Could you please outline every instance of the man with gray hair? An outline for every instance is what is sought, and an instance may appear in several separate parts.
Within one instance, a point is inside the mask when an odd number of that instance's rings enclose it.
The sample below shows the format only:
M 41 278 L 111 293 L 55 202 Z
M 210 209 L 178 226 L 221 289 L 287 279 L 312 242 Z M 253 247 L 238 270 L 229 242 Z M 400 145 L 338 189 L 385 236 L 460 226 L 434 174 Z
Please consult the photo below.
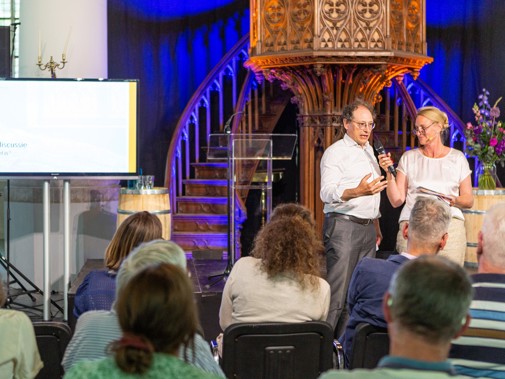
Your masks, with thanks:
M 347 306 L 350 316 L 344 333 L 339 339 L 343 347 L 346 366 L 349 366 L 352 354 L 352 345 L 356 328 L 359 323 L 365 322 L 377 327 L 386 328 L 386 323 L 382 310 L 382 298 L 388 287 L 391 278 L 402 264 L 421 255 L 434 255 L 445 246 L 448 236 L 447 232 L 451 219 L 451 212 L 449 206 L 436 198 L 418 197 L 411 212 L 409 222 L 405 224 L 402 233 L 407 242 L 407 251 L 396 255 L 391 255 L 387 260 L 370 258 L 364 258 L 357 266 L 351 278 L 347 300 Z
M 117 316 L 113 306 L 110 311 L 89 311 L 84 313 L 79 317 L 74 334 L 66 349 L 62 364 L 66 371 L 79 361 L 103 358 L 107 356 L 107 348 L 110 342 L 120 339 L 122 335 Z M 177 244 L 171 241 L 159 240 L 154 240 L 142 244 L 131 252 L 121 265 L 116 278 L 116 295 L 120 292 L 134 275 L 148 266 L 163 263 L 171 263 L 185 270 L 187 269 L 187 265 L 185 253 Z M 205 371 L 224 377 L 224 374 L 210 352 L 210 345 L 197 333 L 194 337 L 194 351 L 189 346 L 187 350 L 181 349 L 178 354 L 180 358 L 190 364 L 200 368 Z
M 470 314 L 472 318 L 469 329 L 459 338 L 453 341 L 450 357 L 458 373 L 475 377 L 505 378 L 505 224 L 505 203 L 499 203 L 490 208 L 485 214 L 481 230 L 478 235 L 477 257 L 478 261 L 478 273 L 473 275 L 472 278 L 475 295 L 470 307 Z
M 390 354 L 380 360 L 378 368 L 371 370 L 357 369 L 352 371 L 332 370 L 322 375 L 320 379 L 332 379 L 361 378 L 365 379 L 410 378 L 420 379 L 465 378 L 469 377 L 455 375 L 454 368 L 447 359 L 452 339 L 464 332 L 470 321 L 468 310 L 473 294 L 471 282 L 463 268 L 443 257 L 426 255 L 405 263 L 394 275 L 388 290 L 383 299 L 383 311 L 387 324 L 390 341 Z

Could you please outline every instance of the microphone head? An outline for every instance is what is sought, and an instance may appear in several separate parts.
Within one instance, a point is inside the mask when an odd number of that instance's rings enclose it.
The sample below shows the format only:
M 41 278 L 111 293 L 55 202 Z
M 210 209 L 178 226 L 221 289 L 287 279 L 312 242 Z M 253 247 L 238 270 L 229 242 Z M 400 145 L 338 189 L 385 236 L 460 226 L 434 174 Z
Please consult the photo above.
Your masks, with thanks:
M 386 154 L 385 149 L 383 145 L 378 138 L 374 138 L 374 148 L 377 152 L 379 154 Z

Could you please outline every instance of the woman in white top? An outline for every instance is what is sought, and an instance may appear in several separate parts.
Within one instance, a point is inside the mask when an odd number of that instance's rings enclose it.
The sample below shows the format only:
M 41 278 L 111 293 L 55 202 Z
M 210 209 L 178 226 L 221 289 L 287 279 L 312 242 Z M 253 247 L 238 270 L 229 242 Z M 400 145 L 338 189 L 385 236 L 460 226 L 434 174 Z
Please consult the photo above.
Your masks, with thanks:
M 39 353 L 33 325 L 31 321 L 24 312 L 8 309 L 0 309 L 0 378 L 33 379 L 43 366 Z M 0 278 L 0 308 L 2 308 L 6 299 L 1 277 Z
M 406 151 L 402 156 L 398 165 L 396 178 L 386 169 L 393 164 L 389 153 L 379 155 L 379 163 L 388 175 L 387 195 L 393 207 L 398 207 L 405 203 L 399 219 L 400 225 L 396 246 L 398 252 L 406 251 L 406 242 L 401 233 L 404 223 L 408 221 L 413 204 L 423 188 L 440 193 L 439 198 L 449 203 L 453 217 L 448 231 L 449 235 L 446 246 L 439 254 L 447 257 L 460 265 L 464 264 L 466 245 L 466 237 L 463 213 L 460 209 L 471 208 L 474 200 L 472 191 L 471 172 L 468 162 L 463 153 L 444 145 L 442 138 L 449 125 L 447 115 L 436 107 L 429 106 L 418 109 L 414 131 L 419 141 L 420 148 Z
M 317 236 L 312 224 L 301 214 L 296 216 L 291 209 L 286 208 L 267 223 L 257 235 L 251 257 L 244 257 L 237 261 L 225 285 L 219 316 L 220 325 L 223 330 L 231 324 L 241 322 L 300 322 L 312 320 L 326 320 L 329 307 L 330 293 L 329 284 L 320 277 L 320 264 L 323 248 L 322 242 Z

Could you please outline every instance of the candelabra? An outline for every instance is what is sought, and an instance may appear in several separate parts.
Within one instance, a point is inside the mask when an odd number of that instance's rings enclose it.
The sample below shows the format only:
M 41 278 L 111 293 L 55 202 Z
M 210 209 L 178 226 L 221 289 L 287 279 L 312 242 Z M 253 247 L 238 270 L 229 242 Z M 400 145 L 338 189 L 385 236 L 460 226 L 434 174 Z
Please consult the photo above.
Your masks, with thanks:
M 62 55 L 62 59 L 59 64 L 53 60 L 53 56 L 50 56 L 50 60 L 46 64 L 42 63 L 42 58 L 39 54 L 38 59 L 38 63 L 36 64 L 39 68 L 39 69 L 43 71 L 49 69 L 51 76 L 52 79 L 56 79 L 56 69 L 63 69 L 68 61 L 66 59 L 66 55 L 64 52 Z

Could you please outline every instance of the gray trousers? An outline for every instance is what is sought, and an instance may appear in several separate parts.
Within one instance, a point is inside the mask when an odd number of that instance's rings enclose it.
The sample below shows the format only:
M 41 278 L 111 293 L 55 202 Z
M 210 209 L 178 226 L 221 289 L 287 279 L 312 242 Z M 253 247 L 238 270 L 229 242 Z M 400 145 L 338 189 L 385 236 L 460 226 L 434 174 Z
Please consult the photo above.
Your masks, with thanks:
M 327 270 L 327 275 L 326 279 L 330 285 L 331 293 L 330 307 L 327 321 L 335 328 L 335 336 L 339 337 L 343 334 L 348 317 L 346 306 L 347 291 L 352 274 L 358 262 L 364 257 L 375 257 L 376 247 L 376 231 L 373 223 L 366 225 L 359 224 L 343 218 L 330 215 L 326 215 L 323 226 L 323 241 L 325 246 L 325 250 Z

